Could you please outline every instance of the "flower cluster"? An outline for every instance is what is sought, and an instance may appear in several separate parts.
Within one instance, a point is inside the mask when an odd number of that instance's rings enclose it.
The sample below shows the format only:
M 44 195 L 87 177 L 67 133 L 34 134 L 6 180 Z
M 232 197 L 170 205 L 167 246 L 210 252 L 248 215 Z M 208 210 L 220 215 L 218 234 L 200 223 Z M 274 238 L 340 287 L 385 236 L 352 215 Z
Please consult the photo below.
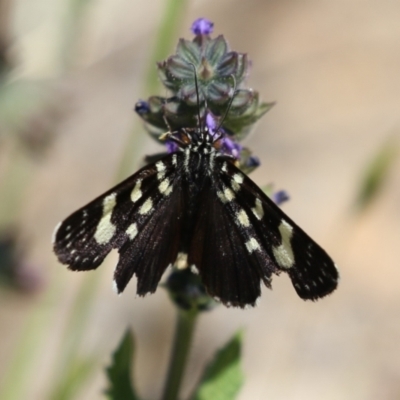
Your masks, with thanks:
M 258 92 L 244 86 L 244 81 L 248 74 L 250 63 L 246 54 L 240 53 L 230 50 L 227 42 L 222 35 L 212 39 L 213 24 L 206 19 L 200 18 L 194 22 L 191 29 L 194 35 L 193 40 L 180 39 L 175 54 L 163 61 L 158 63 L 158 70 L 161 81 L 171 93 L 170 97 L 151 96 L 147 101 L 139 101 L 136 105 L 135 110 L 144 121 L 146 128 L 153 138 L 159 140 L 160 136 L 170 128 L 174 130 L 184 127 L 195 127 L 199 125 L 198 114 L 211 132 L 218 127 L 218 134 L 223 134 L 223 143 L 222 150 L 236 158 L 239 162 L 239 166 L 244 172 L 249 173 L 260 164 L 258 158 L 252 155 L 250 150 L 238 143 L 247 136 L 256 121 L 270 109 L 274 103 L 267 103 L 260 101 Z M 176 144 L 166 142 L 167 151 L 172 152 L 176 150 Z M 195 82 L 197 77 L 198 91 Z M 198 100 L 200 104 L 200 111 L 198 107 Z

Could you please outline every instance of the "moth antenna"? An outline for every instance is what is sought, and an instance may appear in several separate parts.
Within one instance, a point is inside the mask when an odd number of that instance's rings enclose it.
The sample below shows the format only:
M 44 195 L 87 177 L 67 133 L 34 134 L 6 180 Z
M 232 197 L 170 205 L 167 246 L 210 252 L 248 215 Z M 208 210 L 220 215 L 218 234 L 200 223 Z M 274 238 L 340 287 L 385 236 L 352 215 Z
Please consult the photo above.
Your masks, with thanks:
M 172 133 L 172 129 L 165 114 L 165 113 L 164 111 L 163 118 L 163 119 L 168 129 L 168 132 Z
M 196 69 L 195 65 L 193 63 L 189 63 L 193 68 L 194 72 L 194 76 L 195 86 L 196 92 L 197 106 L 198 119 L 201 130 L 202 131 L 203 131 L 203 127 L 201 125 L 200 106 L 199 91 L 198 87 L 198 83 Z
M 204 124 L 203 128 L 202 126 L 203 141 L 207 141 L 207 135 L 210 134 L 211 138 L 213 137 L 212 136 L 208 126 L 207 125 L 207 100 L 205 97 L 204 101 L 205 107 Z M 212 141 L 212 139 L 210 140 Z
M 216 132 L 218 132 L 223 124 L 229 112 L 232 105 L 234 99 L 237 93 L 238 93 L 237 88 L 237 83 L 235 78 L 234 75 L 229 76 L 232 78 L 233 82 L 233 94 L 230 100 L 229 101 L 228 105 L 222 119 L 221 120 L 218 126 L 215 131 Z M 215 142 L 219 140 L 221 138 L 222 134 L 221 134 L 213 141 Z

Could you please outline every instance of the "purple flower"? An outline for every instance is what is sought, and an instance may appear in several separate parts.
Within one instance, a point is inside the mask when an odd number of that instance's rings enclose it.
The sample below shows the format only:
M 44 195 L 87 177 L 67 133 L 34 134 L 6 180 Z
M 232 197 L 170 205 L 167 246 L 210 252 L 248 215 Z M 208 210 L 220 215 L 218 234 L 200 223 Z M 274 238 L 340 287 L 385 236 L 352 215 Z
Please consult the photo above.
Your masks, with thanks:
M 206 125 L 209 131 L 212 136 L 218 136 L 222 133 L 222 143 L 221 150 L 225 153 L 231 155 L 237 159 L 239 159 L 241 150 L 243 149 L 243 147 L 231 139 L 226 135 L 221 127 L 216 131 L 217 127 L 216 120 L 212 114 L 209 111 L 206 116 Z
M 222 140 L 223 142 L 222 148 L 224 152 L 229 154 L 238 159 L 240 158 L 240 153 L 243 148 L 242 146 L 229 138 L 225 136 Z
M 167 147 L 167 152 L 170 154 L 175 152 L 178 151 L 179 147 L 178 144 L 170 140 L 167 140 L 165 143 L 166 149 Z
M 135 111 L 140 115 L 144 115 L 149 113 L 150 111 L 150 107 L 148 102 L 141 100 L 139 100 L 135 105 Z
M 290 199 L 289 195 L 288 194 L 285 190 L 280 190 L 280 191 L 273 193 L 272 200 L 278 205 L 279 205 L 285 202 Z
M 214 135 L 215 133 L 216 125 L 216 121 L 213 115 L 209 112 L 207 112 L 206 117 L 206 125 L 211 134 Z
M 213 22 L 205 18 L 198 18 L 198 19 L 194 21 L 191 27 L 191 29 L 194 35 L 208 35 L 212 33 L 213 31 Z
M 257 168 L 261 163 L 258 157 L 256 156 L 250 156 L 247 161 L 246 164 L 247 167 L 252 168 Z

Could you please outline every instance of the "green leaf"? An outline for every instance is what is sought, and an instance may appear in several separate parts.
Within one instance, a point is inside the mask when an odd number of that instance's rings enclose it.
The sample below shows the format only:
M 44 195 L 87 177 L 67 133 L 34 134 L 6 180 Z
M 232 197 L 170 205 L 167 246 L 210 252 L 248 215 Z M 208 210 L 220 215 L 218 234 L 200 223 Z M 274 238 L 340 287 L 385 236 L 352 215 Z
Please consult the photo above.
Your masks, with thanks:
M 173 55 L 168 59 L 167 63 L 168 73 L 173 79 L 194 81 L 194 71 L 192 65 L 185 61 L 185 59 L 177 55 Z
M 191 41 L 183 39 L 180 39 L 176 50 L 176 55 L 183 60 L 186 64 L 189 63 L 196 65 L 200 63 L 201 55 L 201 50 L 197 44 Z M 191 69 L 192 74 L 191 77 L 193 77 L 193 69 Z
M 206 44 L 205 57 L 211 66 L 217 66 L 219 62 L 223 59 L 227 52 L 228 48 L 227 42 L 223 36 L 219 35 L 217 38 L 213 39 Z
M 238 332 L 224 347 L 217 352 L 214 358 L 207 367 L 196 390 L 190 400 L 231 400 L 235 399 L 243 383 L 244 379 L 240 363 L 241 350 L 242 344 L 242 333 Z
M 231 75 L 236 74 L 237 69 L 238 65 L 238 59 L 242 56 L 238 53 L 234 52 L 229 52 L 223 57 L 221 59 L 217 67 L 217 76 L 224 77 L 228 77 Z
M 356 200 L 356 207 L 359 211 L 363 209 L 374 200 L 377 195 L 380 191 L 399 153 L 399 145 L 397 141 L 391 138 L 380 148 L 367 167 L 362 180 Z
M 106 372 L 109 382 L 109 387 L 105 393 L 110 400 L 140 400 L 131 384 L 131 363 L 134 351 L 134 341 L 132 333 L 128 330 L 127 330 L 118 347 L 112 355 L 112 362 L 110 366 L 106 368 Z

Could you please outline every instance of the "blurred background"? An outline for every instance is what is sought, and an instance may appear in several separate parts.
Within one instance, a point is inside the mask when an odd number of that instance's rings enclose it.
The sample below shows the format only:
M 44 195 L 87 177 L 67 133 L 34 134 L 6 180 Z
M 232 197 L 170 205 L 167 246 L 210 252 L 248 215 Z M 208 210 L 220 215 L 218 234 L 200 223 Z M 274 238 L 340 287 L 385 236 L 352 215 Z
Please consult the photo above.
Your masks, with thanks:
M 174 44 L 179 37 L 191 38 L 190 25 L 198 17 L 207 17 L 215 23 L 214 35 L 224 34 L 234 50 L 248 53 L 253 63 L 248 85 L 259 91 L 264 101 L 277 101 L 275 107 L 263 117 L 245 144 L 257 154 L 263 164 L 250 176 L 260 185 L 271 183 L 289 193 L 292 199 L 282 209 L 326 249 L 339 265 L 342 280 L 336 293 L 316 303 L 303 302 L 297 296 L 287 276 L 275 277 L 272 291 L 265 289 L 259 307 L 246 311 L 221 307 L 200 317 L 182 393 L 189 394 L 203 366 L 237 329 L 245 328 L 243 363 L 246 381 L 238 399 L 325 399 L 400 399 L 400 265 L 397 251 L 400 245 L 400 159 L 399 155 L 400 113 L 400 2 L 388 0 L 250 0 L 182 1 L 172 16 Z M 135 380 L 140 394 L 147 399 L 157 399 L 164 383 L 176 312 L 163 289 L 144 299 L 135 297 L 134 280 L 121 297 L 114 294 L 111 283 L 117 256 L 113 252 L 96 272 L 73 273 L 58 263 L 52 251 L 50 238 L 55 225 L 62 219 L 137 169 L 144 155 L 162 150 L 147 134 L 133 111 L 135 102 L 152 94 L 167 95 L 161 85 L 150 93 L 147 79 L 157 71 L 152 60 L 161 23 L 167 18 L 171 1 L 153 0 L 0 0 L 0 398 L 6 400 L 102 399 L 106 381 L 103 370 L 128 325 L 136 335 Z M 126 163 L 126 152 L 133 140 L 134 146 Z M 162 56 L 173 53 L 174 46 Z

